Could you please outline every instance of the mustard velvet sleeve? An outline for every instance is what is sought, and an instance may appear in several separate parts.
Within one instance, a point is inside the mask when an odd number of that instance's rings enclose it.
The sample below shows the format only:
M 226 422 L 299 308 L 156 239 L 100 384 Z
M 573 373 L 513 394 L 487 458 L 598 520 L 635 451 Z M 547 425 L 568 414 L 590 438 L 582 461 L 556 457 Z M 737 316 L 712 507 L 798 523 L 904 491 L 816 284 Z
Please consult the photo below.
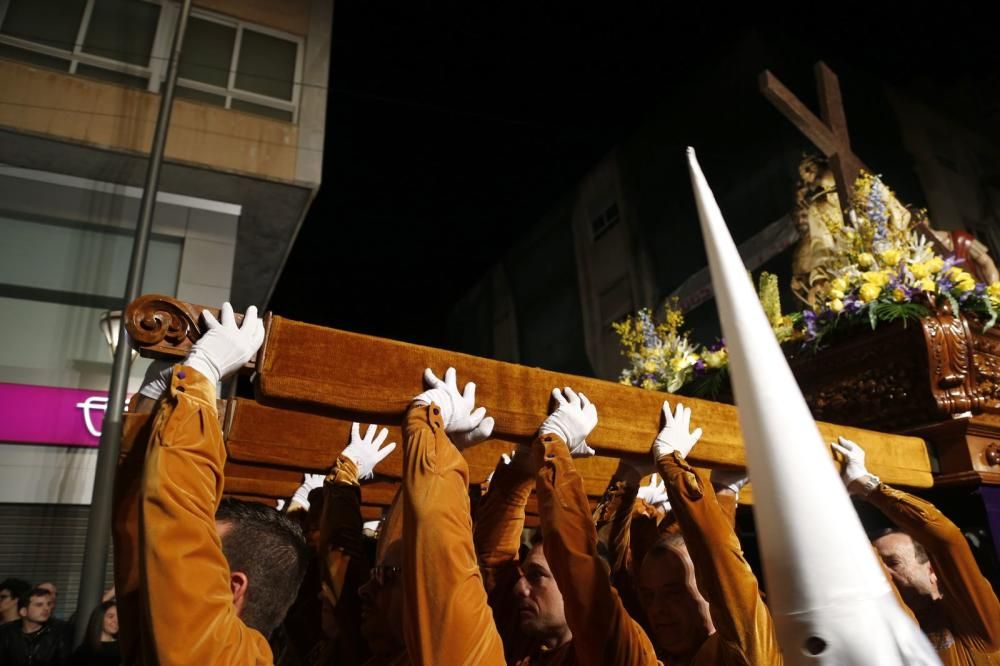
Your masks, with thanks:
M 1000 650 L 1000 604 L 989 582 L 981 573 L 972 553 L 959 528 L 930 503 L 882 483 L 865 498 L 875 506 L 902 530 L 922 545 L 928 553 L 938 578 L 944 604 L 953 623 L 951 628 L 959 641 L 968 641 L 976 650 L 987 653 Z
M 122 449 L 126 451 L 119 463 L 115 478 L 112 517 L 112 532 L 114 548 L 114 571 L 115 591 L 119 614 L 119 631 L 118 640 L 123 662 L 131 664 L 140 663 L 141 625 L 139 620 L 141 616 L 140 583 L 139 501 L 146 448 L 154 418 L 149 414 L 126 413 L 123 422 Z
M 538 467 L 536 487 L 545 556 L 562 595 L 567 622 L 573 635 L 574 653 L 579 664 L 606 665 L 656 664 L 657 660 L 651 642 L 640 627 L 628 614 L 610 581 L 608 568 L 597 553 L 597 536 L 582 478 L 576 470 L 565 442 L 556 435 L 546 434 L 537 438 L 533 444 L 533 456 Z
M 529 461 L 520 459 L 526 455 L 522 453 L 515 456 L 509 464 L 500 461 L 495 469 L 487 495 L 480 501 L 474 526 L 474 542 L 477 559 L 482 570 L 488 594 L 493 589 L 498 571 L 503 568 L 515 565 L 517 561 L 525 519 L 525 508 L 534 483 L 534 475 Z
M 361 501 L 357 467 L 352 460 L 340 455 L 324 482 L 323 491 L 325 496 L 320 524 L 319 551 L 322 559 L 324 580 L 336 599 L 340 600 L 351 561 L 356 562 L 363 559 Z
M 660 473 L 665 482 L 669 499 L 694 566 L 698 588 L 709 604 L 716 631 L 716 654 L 734 663 L 763 664 L 781 663 L 780 653 L 770 614 L 760 597 L 757 581 L 749 565 L 743 556 L 740 544 L 732 527 L 731 520 L 716 499 L 712 484 L 700 475 L 677 453 L 659 458 L 657 462 Z
M 466 461 L 448 438 L 437 405 L 414 404 L 408 409 L 404 423 L 403 478 L 403 536 L 404 638 L 411 663 L 427 666 L 473 664 L 504 664 L 503 648 L 489 607 L 474 549 L 468 490 L 468 467 Z
M 226 455 L 216 410 L 215 388 L 208 379 L 189 367 L 175 366 L 168 395 L 160 405 L 147 451 L 141 493 L 142 529 L 142 580 L 149 633 L 146 648 L 158 664 L 273 664 L 272 653 L 262 634 L 246 626 L 236 615 L 229 579 L 229 569 L 215 525 L 215 514 L 223 493 L 223 469 Z

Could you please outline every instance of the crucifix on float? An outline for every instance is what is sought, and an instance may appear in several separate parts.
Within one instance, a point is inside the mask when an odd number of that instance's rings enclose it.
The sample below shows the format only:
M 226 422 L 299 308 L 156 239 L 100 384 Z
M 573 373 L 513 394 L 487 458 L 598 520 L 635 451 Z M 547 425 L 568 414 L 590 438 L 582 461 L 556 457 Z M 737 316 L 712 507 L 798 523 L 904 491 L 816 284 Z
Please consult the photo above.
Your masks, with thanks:
M 813 143 L 827 158 L 835 179 L 839 203 L 846 224 L 849 219 L 851 193 L 854 183 L 862 169 L 874 174 L 851 149 L 850 141 L 838 77 L 826 64 L 820 61 L 814 67 L 816 77 L 821 119 L 820 119 L 768 70 L 764 70 L 759 77 L 759 87 L 764 96 Z M 944 256 L 952 253 L 931 230 L 924 221 L 916 226 L 931 243 L 938 253 Z
M 827 158 L 835 178 L 841 209 L 845 220 L 849 219 L 850 193 L 861 169 L 868 170 L 851 149 L 845 113 L 838 79 L 835 73 L 821 61 L 814 66 L 816 76 L 821 118 L 820 119 L 768 70 L 763 71 L 759 78 L 759 86 L 765 97 L 808 138 L 820 149 Z

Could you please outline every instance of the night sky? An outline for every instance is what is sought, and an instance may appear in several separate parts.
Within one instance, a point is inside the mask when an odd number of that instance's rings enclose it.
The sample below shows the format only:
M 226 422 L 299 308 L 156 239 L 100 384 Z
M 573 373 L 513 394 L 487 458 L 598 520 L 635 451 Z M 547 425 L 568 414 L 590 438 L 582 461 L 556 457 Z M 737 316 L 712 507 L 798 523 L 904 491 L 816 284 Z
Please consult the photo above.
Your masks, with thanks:
M 323 325 L 445 347 L 445 319 L 452 304 L 565 192 L 616 144 L 665 105 L 681 104 L 698 111 L 699 99 L 686 94 L 703 74 L 733 64 L 736 44 L 757 43 L 767 54 L 768 67 L 806 101 L 814 89 L 812 63 L 822 58 L 842 76 L 865 75 L 893 83 L 955 113 L 962 122 L 988 133 L 1000 118 L 1000 59 L 991 23 L 976 9 L 949 4 L 947 16 L 909 15 L 865 5 L 813 4 L 763 15 L 717 3 L 693 3 L 687 10 L 666 2 L 610 3 L 582 8 L 579 3 L 550 4 L 470 3 L 426 6 L 372 0 L 337 0 L 335 6 L 323 186 L 302 228 L 269 307 L 278 314 Z M 732 118 L 716 108 L 698 114 L 702 127 L 677 127 L 676 149 L 686 146 L 686 134 L 699 135 Z M 767 104 L 756 98 L 739 103 Z

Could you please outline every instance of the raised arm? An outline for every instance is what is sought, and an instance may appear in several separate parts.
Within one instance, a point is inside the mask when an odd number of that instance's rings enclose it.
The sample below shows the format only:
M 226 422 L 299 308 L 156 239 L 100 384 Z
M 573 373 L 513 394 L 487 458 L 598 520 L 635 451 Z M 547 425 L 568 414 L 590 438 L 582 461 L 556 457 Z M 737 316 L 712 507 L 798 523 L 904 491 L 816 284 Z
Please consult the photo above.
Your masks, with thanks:
M 845 463 L 842 475 L 850 493 L 860 496 L 875 506 L 899 528 L 925 549 L 935 572 L 944 604 L 954 625 L 951 630 L 972 642 L 979 651 L 988 652 L 1000 651 L 1000 603 L 990 584 L 980 571 L 973 554 L 960 529 L 929 502 L 889 486 L 866 470 L 864 450 L 857 444 L 842 437 L 832 447 L 844 456 Z
M 594 451 L 585 442 L 586 437 L 597 423 L 597 408 L 584 397 L 567 388 L 564 392 L 557 389 L 552 392 L 558 406 L 542 425 L 533 446 L 533 457 L 538 468 L 536 484 L 545 558 L 562 595 L 566 620 L 573 635 L 574 653 L 579 664 L 657 664 L 652 644 L 639 625 L 631 618 L 610 581 L 608 568 L 597 552 L 597 536 L 582 478 L 573 465 L 571 455 L 593 455 Z
M 469 383 L 461 394 L 457 387 L 454 369 L 449 368 L 442 382 L 429 369 L 424 376 L 431 388 L 415 398 L 405 415 L 403 459 L 403 533 L 404 635 L 410 662 L 416 664 L 504 664 L 503 647 L 492 617 L 475 554 L 468 491 L 468 465 L 448 434 L 463 445 L 470 445 L 487 437 L 492 432 L 493 420 L 485 415 L 485 409 L 474 410 L 475 384 Z
M 764 664 L 777 663 L 779 651 L 771 617 L 760 596 L 757 581 L 743 554 L 730 520 L 716 499 L 712 484 L 687 463 L 685 458 L 701 436 L 701 428 L 690 431 L 691 410 L 678 403 L 676 410 L 672 415 L 669 403 L 664 402 L 663 411 L 665 424 L 652 447 L 653 456 L 665 481 L 671 504 L 693 564 L 698 589 L 708 602 L 721 650 L 750 664 Z
M 271 663 L 272 655 L 264 636 L 246 626 L 237 615 L 228 567 L 214 519 L 223 491 L 223 471 L 226 455 L 216 409 L 216 382 L 251 358 L 263 340 L 263 329 L 254 308 L 248 309 L 241 328 L 237 328 L 231 307 L 226 303 L 219 323 L 208 313 L 204 314 L 210 330 L 196 343 L 184 365 L 174 366 L 167 391 L 157 410 L 146 454 L 140 497 L 141 521 L 140 544 L 142 563 L 141 582 L 149 633 L 144 644 L 148 658 L 163 664 L 226 664 Z

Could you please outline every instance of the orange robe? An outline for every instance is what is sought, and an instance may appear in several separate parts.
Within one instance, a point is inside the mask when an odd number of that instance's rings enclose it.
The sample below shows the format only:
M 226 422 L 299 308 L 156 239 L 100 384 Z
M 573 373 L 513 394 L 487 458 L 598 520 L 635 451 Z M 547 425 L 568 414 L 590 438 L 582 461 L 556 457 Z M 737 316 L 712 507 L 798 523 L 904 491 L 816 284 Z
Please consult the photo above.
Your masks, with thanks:
M 504 664 L 503 647 L 492 616 L 474 548 L 469 496 L 468 464 L 446 434 L 437 405 L 410 405 L 404 421 L 403 478 L 403 547 L 404 635 L 410 662 L 427 666 Z
M 151 423 L 143 426 L 141 418 L 126 419 L 125 434 L 138 438 L 118 470 L 114 524 L 116 582 L 119 601 L 121 644 L 124 663 L 242 665 L 274 663 L 266 638 L 237 618 L 230 586 L 230 572 L 215 525 L 215 514 L 223 493 L 223 470 L 226 454 L 216 408 L 215 386 L 197 371 L 180 365 L 175 366 L 168 392 L 156 406 Z
M 608 567 L 597 551 L 597 534 L 582 478 L 575 468 L 565 441 L 552 433 L 537 437 L 532 446 L 532 454 L 537 467 L 536 489 L 545 556 L 563 598 L 565 615 L 574 639 L 563 650 L 572 650 L 572 658 L 558 659 L 554 663 L 606 665 L 658 664 L 652 644 L 642 629 L 627 612 L 611 583 Z
M 700 475 L 679 455 L 675 453 L 658 459 L 659 472 L 665 482 L 669 499 L 694 566 L 698 589 L 709 603 L 716 632 L 705 641 L 694 656 L 692 664 L 742 663 L 759 665 L 782 664 L 782 659 L 771 616 L 760 596 L 757 581 L 743 554 L 730 518 L 716 499 L 714 490 L 706 475 Z
M 865 498 L 880 510 L 902 530 L 925 548 L 935 571 L 943 598 L 935 602 L 933 611 L 919 620 L 945 666 L 964 664 L 1000 664 L 1000 603 L 989 582 L 981 573 L 972 553 L 959 528 L 930 503 L 882 483 Z

